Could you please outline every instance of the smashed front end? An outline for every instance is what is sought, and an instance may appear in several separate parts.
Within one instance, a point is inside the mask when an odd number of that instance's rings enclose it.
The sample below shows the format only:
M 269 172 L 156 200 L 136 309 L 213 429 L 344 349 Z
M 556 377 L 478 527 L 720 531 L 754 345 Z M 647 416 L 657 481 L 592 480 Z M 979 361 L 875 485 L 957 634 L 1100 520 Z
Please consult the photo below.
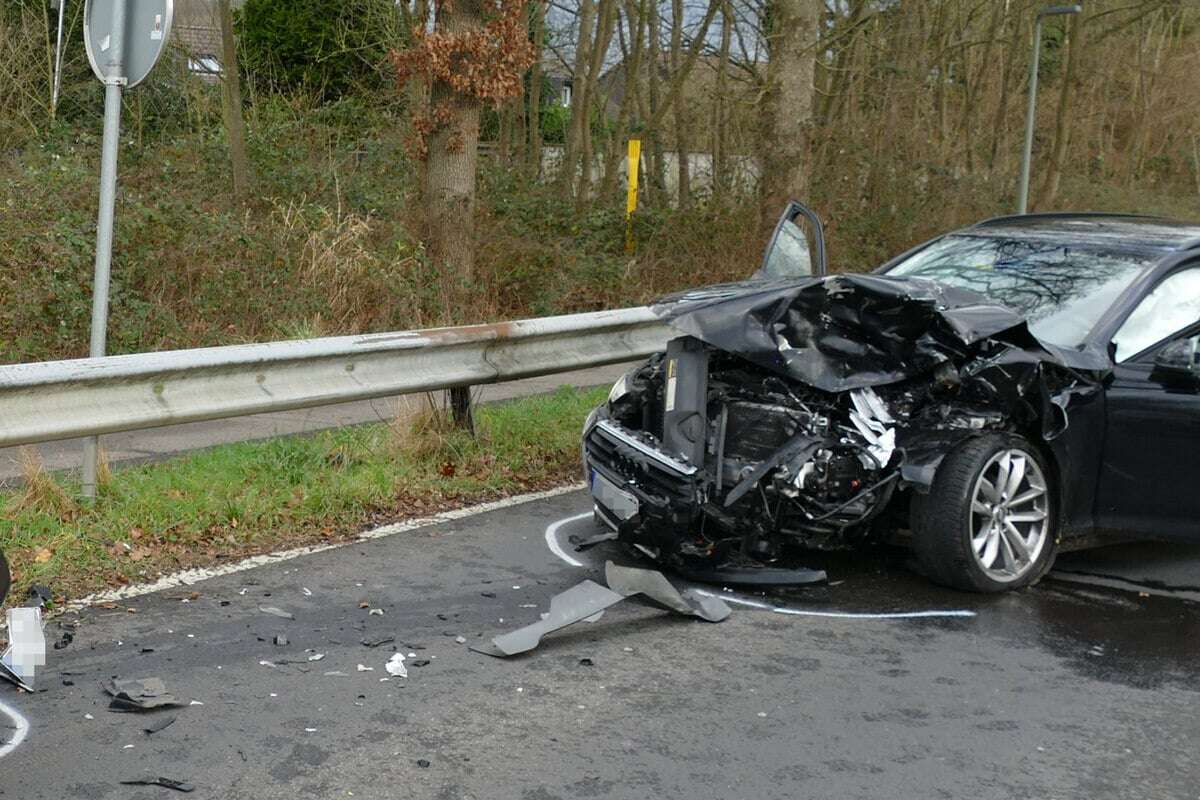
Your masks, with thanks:
M 615 385 L 607 403 L 591 417 L 584 433 L 585 468 L 598 515 L 625 540 L 683 572 L 750 570 L 788 563 L 793 548 L 836 548 L 874 541 L 893 532 L 905 489 L 927 490 L 940 460 L 963 440 L 984 431 L 1014 431 L 1048 442 L 1066 426 L 1066 409 L 1073 394 L 1090 391 L 1094 381 L 1033 339 L 1018 315 L 975 294 L 922 281 L 869 276 L 838 277 L 716 287 L 664 299 L 654 310 L 683 335 Z

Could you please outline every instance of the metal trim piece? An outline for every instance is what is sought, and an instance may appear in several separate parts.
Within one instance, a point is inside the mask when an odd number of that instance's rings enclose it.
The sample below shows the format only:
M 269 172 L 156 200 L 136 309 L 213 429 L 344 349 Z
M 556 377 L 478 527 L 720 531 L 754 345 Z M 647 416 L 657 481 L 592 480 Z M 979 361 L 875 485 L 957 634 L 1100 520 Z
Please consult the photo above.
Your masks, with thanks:
M 697 467 L 685 464 L 659 451 L 629 434 L 615 424 L 607 420 L 601 420 L 596 423 L 596 427 L 602 430 L 613 438 L 634 449 L 656 462 L 686 477 L 690 477 L 697 473 Z

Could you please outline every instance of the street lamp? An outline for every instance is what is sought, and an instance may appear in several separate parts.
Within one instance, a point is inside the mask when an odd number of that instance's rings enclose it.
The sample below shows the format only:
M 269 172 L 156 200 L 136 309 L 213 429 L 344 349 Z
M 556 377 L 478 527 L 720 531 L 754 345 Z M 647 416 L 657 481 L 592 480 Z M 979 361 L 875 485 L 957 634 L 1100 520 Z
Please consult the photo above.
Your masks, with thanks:
M 1027 214 L 1028 199 L 1037 87 L 1040 52 L 1042 18 L 1048 16 L 1075 14 L 1082 11 L 1082 6 L 1078 4 L 1047 7 L 1038 13 L 1035 20 L 1034 40 L 1030 71 L 1024 145 L 1018 203 L 1018 214 Z

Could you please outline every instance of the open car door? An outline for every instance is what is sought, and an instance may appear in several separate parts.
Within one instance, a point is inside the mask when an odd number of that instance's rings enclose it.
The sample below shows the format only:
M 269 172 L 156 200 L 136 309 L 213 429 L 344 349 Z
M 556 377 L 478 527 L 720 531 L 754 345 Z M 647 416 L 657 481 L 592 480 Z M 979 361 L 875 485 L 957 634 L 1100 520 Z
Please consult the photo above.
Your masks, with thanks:
M 822 223 L 817 215 L 808 207 L 794 200 L 789 202 L 775 229 L 765 254 L 762 266 L 753 277 L 759 279 L 797 278 L 827 275 L 826 250 Z

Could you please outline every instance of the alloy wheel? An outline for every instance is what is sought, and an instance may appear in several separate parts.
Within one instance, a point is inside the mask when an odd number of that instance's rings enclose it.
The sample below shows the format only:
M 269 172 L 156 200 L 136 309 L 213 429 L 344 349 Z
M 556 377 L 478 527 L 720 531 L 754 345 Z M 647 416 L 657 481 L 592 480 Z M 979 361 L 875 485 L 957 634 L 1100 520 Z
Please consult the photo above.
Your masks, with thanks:
M 1034 567 L 1046 546 L 1049 533 L 1049 499 L 1045 477 L 1036 459 L 1021 449 L 1005 449 L 994 454 L 986 463 L 975 482 L 971 500 L 970 521 L 971 550 L 977 564 L 991 579 L 1003 583 L 1013 582 L 1023 577 Z

